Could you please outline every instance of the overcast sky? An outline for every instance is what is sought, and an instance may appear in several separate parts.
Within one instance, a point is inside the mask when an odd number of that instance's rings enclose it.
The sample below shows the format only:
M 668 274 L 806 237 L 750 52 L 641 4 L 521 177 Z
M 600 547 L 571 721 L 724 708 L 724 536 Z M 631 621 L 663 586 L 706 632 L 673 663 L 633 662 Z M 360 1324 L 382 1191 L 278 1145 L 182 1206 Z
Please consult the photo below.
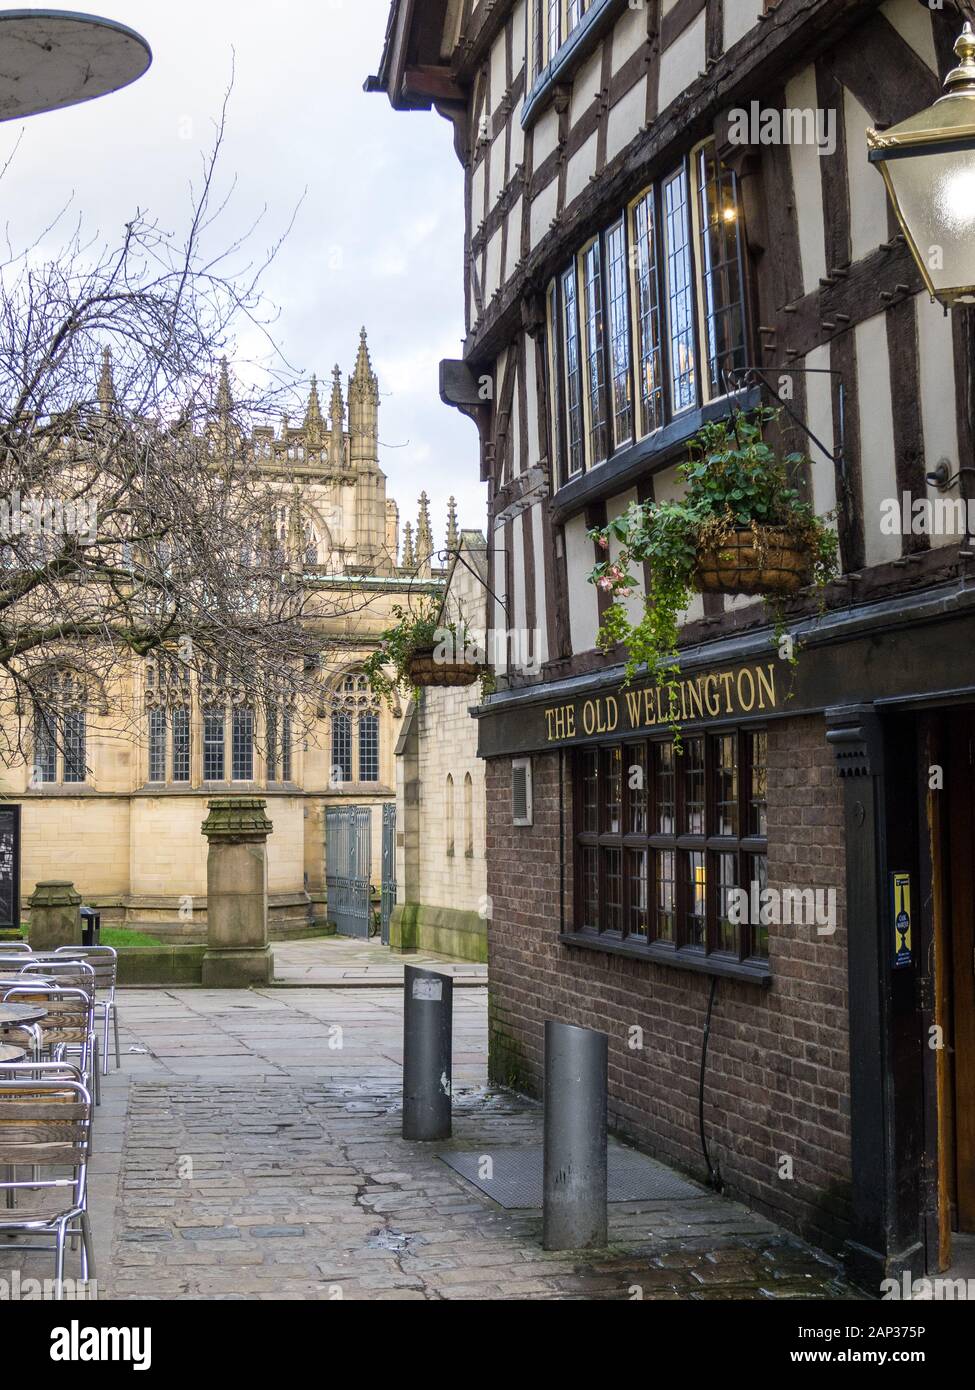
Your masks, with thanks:
M 190 182 L 198 173 L 234 62 L 236 74 L 222 168 L 225 184 L 236 174 L 237 188 L 223 226 L 227 240 L 247 227 L 266 202 L 269 210 L 258 237 L 258 250 L 272 240 L 304 193 L 296 224 L 264 283 L 281 312 L 273 333 L 297 370 L 329 381 L 335 361 L 346 377 L 353 367 L 360 326 L 366 325 L 381 392 L 381 463 L 403 520 L 416 517 L 416 499 L 424 487 L 432 497 L 435 538 L 443 543 L 447 496 L 457 495 L 461 525 L 485 525 L 474 425 L 438 400 L 438 362 L 460 354 L 462 337 L 463 178 L 452 148 L 451 125 L 433 113 L 394 113 L 384 95 L 364 95 L 362 81 L 378 68 L 388 11 L 388 0 L 165 0 L 94 0 L 83 8 L 132 26 L 151 44 L 154 62 L 146 75 L 123 92 L 0 128 L 0 163 L 23 131 L 19 151 L 0 187 L 1 210 L 15 245 L 36 235 L 69 195 L 87 227 L 111 241 L 138 205 L 177 231 L 186 225 Z

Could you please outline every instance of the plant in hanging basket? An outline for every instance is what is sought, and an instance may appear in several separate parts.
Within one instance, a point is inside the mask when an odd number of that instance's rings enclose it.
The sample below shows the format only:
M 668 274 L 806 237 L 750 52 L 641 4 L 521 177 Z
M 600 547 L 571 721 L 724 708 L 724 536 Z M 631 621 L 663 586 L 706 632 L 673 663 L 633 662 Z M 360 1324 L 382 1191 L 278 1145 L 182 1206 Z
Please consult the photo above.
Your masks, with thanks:
M 793 594 L 813 581 L 814 559 L 810 552 L 787 527 L 760 526 L 756 524 L 749 528 L 735 528 L 726 537 L 709 542 L 703 535 L 698 544 L 696 570 L 696 587 L 702 592 L 754 595 L 784 595 Z
M 397 605 L 392 611 L 399 621 L 381 634 L 380 645 L 362 665 L 374 694 L 392 704 L 399 689 L 417 695 L 420 688 L 433 686 L 448 687 L 468 686 L 483 677 L 486 669 L 479 646 L 463 621 L 445 621 L 442 616 L 440 602 L 431 600 L 421 604 L 414 612 Z
M 617 555 L 596 566 L 589 579 L 614 597 L 602 623 L 600 641 L 605 650 L 622 643 L 628 650 L 626 677 L 630 680 L 642 666 L 655 675 L 669 695 L 672 727 L 678 732 L 675 698 L 679 667 L 676 656 L 681 618 L 695 592 L 762 595 L 770 599 L 780 629 L 782 600 L 810 583 L 825 584 L 836 572 L 837 539 L 826 518 L 818 518 L 789 483 L 789 471 L 804 463 L 803 455 L 791 454 L 781 460 L 763 438 L 763 428 L 777 413 L 763 408 L 748 416 L 737 410 L 729 419 L 707 423 L 691 443 L 689 460 L 678 470 L 687 488 L 680 499 L 635 504 L 610 524 L 589 533 L 607 553 L 615 541 Z M 641 617 L 632 623 L 626 601 L 639 585 L 629 568 L 639 563 L 650 573 Z

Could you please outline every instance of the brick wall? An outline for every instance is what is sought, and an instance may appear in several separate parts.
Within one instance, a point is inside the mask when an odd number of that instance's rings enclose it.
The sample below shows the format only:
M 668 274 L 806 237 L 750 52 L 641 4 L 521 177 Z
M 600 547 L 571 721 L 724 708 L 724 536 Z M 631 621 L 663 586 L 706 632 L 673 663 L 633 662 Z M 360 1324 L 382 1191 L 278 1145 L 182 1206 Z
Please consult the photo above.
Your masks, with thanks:
M 807 927 L 770 927 L 771 988 L 719 980 L 714 1004 L 706 1080 L 705 1120 L 712 1160 L 720 1169 L 727 1194 L 750 1203 L 823 1246 L 835 1248 L 846 1234 L 849 1211 L 848 1039 L 841 788 L 819 717 L 777 722 L 769 731 L 769 886 L 836 889 L 839 929 L 829 937 Z M 610 1121 L 615 1130 L 701 1178 L 705 1173 L 698 1128 L 698 1071 L 711 978 L 672 968 L 559 944 L 559 754 L 544 754 L 533 759 L 534 827 L 520 828 L 510 824 L 510 760 L 487 763 L 488 890 L 493 913 L 489 928 L 492 1078 L 535 1094 L 542 1089 L 544 1020 L 549 1017 L 606 1031 L 610 1037 Z M 566 917 L 571 924 L 571 791 L 565 785 Z M 628 1047 L 631 1027 L 643 1028 L 643 1049 Z M 793 1178 L 779 1177 L 783 1158 L 791 1159 Z

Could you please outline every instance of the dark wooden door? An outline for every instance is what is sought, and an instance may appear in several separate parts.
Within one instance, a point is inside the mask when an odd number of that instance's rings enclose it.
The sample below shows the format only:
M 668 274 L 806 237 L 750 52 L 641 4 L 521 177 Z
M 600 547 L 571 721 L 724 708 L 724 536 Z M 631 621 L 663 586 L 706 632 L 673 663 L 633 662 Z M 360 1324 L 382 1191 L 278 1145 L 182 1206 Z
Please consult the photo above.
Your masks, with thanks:
M 967 708 L 951 713 L 949 721 L 947 785 L 948 795 L 946 876 L 948 884 L 946 923 L 949 966 L 947 990 L 950 1019 L 948 1038 L 950 1065 L 951 1152 L 947 1166 L 953 1230 L 975 1233 L 975 712 Z

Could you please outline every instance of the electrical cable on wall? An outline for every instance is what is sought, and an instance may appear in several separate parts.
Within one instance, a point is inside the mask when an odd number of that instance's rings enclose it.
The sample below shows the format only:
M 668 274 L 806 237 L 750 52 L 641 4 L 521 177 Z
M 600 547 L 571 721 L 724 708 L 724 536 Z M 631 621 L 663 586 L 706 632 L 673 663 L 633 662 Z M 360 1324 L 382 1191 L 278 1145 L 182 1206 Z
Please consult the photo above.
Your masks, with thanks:
M 716 1192 L 720 1193 L 724 1187 L 720 1174 L 720 1170 L 712 1165 L 705 1129 L 704 1104 L 704 1095 L 707 1055 L 713 1009 L 718 981 L 718 976 L 712 976 L 703 1036 L 699 1081 L 699 1129 L 703 1154 L 707 1168 L 709 1186 Z

